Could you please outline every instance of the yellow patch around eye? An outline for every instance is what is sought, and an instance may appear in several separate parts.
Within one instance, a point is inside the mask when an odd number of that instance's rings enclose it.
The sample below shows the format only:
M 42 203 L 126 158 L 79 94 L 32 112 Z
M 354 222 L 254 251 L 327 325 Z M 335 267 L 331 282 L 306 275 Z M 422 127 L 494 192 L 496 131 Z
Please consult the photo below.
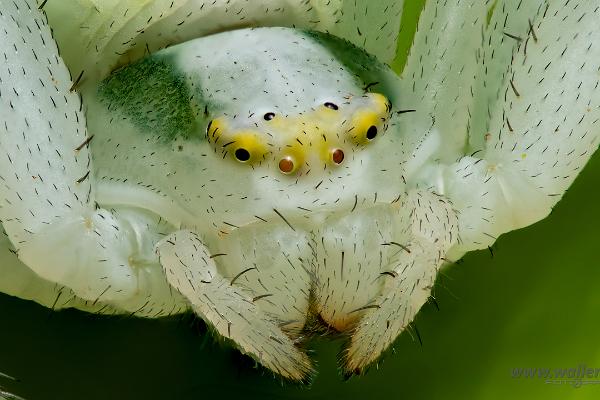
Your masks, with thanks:
M 389 117 L 391 109 L 391 104 L 385 96 L 377 93 L 370 93 L 366 96 L 372 100 L 372 104 L 356 112 L 352 120 L 352 124 L 348 129 L 347 133 L 353 140 L 357 144 L 364 145 L 375 139 L 383 130 L 386 121 Z
M 375 138 L 381 126 L 382 118 L 378 113 L 371 111 L 361 111 L 356 113 L 352 121 L 352 125 L 349 129 L 348 133 L 352 138 L 355 143 L 363 145 L 368 143 Z M 372 136 L 374 132 L 375 136 Z
M 306 159 L 306 153 L 307 151 L 306 144 L 301 140 L 297 141 L 291 145 L 284 148 L 281 156 L 280 157 L 281 160 L 286 160 L 286 166 L 290 165 L 292 166 L 291 170 L 287 171 L 281 171 L 287 174 L 292 173 L 298 170 L 304 163 Z M 280 170 L 282 165 L 280 160 Z
M 378 93 L 370 93 L 369 95 L 373 100 L 375 104 L 375 109 L 382 117 L 390 111 L 390 102 L 385 96 Z
M 238 161 L 252 163 L 262 160 L 267 152 L 267 147 L 261 139 L 258 133 L 251 131 L 241 131 L 232 135 L 232 139 L 223 145 L 231 155 Z

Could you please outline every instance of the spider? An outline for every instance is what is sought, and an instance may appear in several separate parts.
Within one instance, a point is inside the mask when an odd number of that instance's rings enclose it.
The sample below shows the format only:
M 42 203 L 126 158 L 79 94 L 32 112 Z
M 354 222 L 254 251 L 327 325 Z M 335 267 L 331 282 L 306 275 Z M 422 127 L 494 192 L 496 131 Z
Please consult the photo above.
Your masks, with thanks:
M 97 313 L 126 313 L 155 318 L 192 310 L 222 336 L 275 373 L 294 381 L 308 381 L 314 370 L 302 344 L 307 336 L 324 328 L 348 336 L 341 361 L 345 374 L 360 374 L 380 356 L 409 324 L 429 296 L 439 268 L 469 251 L 489 247 L 499 235 L 546 217 L 598 146 L 600 48 L 597 6 L 585 1 L 429 1 L 423 11 L 407 65 L 400 77 L 388 65 L 394 54 L 403 3 L 395 1 L 298 2 L 282 8 L 279 1 L 156 2 L 120 2 L 73 7 L 29 0 L 0 1 L 0 49 L 5 59 L 0 71 L 0 217 L 4 230 L 1 290 L 55 308 L 74 307 Z M 59 15 L 72 11 L 75 23 L 62 24 Z M 60 55 L 50 27 L 62 47 Z

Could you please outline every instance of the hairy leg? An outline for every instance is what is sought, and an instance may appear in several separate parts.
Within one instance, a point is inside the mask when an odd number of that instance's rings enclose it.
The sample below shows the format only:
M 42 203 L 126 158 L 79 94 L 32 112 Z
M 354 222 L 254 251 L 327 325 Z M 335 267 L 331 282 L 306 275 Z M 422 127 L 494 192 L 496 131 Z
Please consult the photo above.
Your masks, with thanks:
M 282 322 L 282 328 L 287 334 L 297 337 L 304 326 L 308 312 L 312 275 L 307 261 L 313 256 L 305 232 L 292 230 L 286 223 L 259 223 L 235 230 L 225 237 L 213 241 L 209 246 L 219 254 L 215 260 L 222 276 L 251 294 L 263 312 L 273 316 Z
M 312 372 L 311 364 L 307 355 L 295 346 L 294 342 L 280 329 L 280 322 L 277 318 L 262 311 L 253 295 L 219 274 L 214 260 L 202 241 L 195 233 L 188 231 L 180 231 L 172 234 L 157 245 L 157 251 L 170 284 L 189 300 L 194 310 L 221 335 L 234 341 L 242 352 L 249 355 L 271 370 L 288 379 L 298 381 L 307 380 Z
M 0 56 L 4 58 L 0 73 L 0 220 L 19 260 L 41 278 L 72 290 L 75 295 L 95 305 L 102 302 L 120 305 L 133 312 L 142 305 L 135 306 L 136 299 L 144 298 L 148 291 L 171 297 L 152 247 L 164 229 L 167 233 L 174 228 L 161 225 L 145 212 L 100 208 L 95 199 L 93 168 L 83 106 L 67 69 L 60 57 L 45 16 L 37 8 L 34 0 L 17 0 L 0 3 Z M 165 305 L 165 314 L 172 311 Z M 152 313 L 161 312 L 157 306 Z
M 389 269 L 381 273 L 387 281 L 381 295 L 375 299 L 370 310 L 364 315 L 355 329 L 348 344 L 343 353 L 343 368 L 347 374 L 360 373 L 373 362 L 377 360 L 414 318 L 416 314 L 429 296 L 439 269 L 444 262 L 444 257 L 447 251 L 458 239 L 458 227 L 457 218 L 450 203 L 442 197 L 430 192 L 413 190 L 398 202 L 398 212 L 393 220 L 396 225 L 404 228 L 394 239 L 394 244 L 400 249 L 388 265 Z
M 481 147 L 475 153 L 439 170 L 440 174 L 433 179 L 439 191 L 451 199 L 460 213 L 461 236 L 464 241 L 453 250 L 452 258 L 460 257 L 464 252 L 491 246 L 500 234 L 529 225 L 547 216 L 585 165 L 600 143 L 600 61 L 600 29 L 597 23 L 600 11 L 594 2 L 548 2 L 528 21 L 524 10 L 513 11 L 521 14 L 521 31 L 515 30 L 519 36 L 513 39 L 514 52 L 505 56 L 504 80 L 500 79 L 501 85 L 490 97 L 499 96 L 493 104 L 488 130 L 479 132 Z M 500 29 L 491 35 L 504 35 Z

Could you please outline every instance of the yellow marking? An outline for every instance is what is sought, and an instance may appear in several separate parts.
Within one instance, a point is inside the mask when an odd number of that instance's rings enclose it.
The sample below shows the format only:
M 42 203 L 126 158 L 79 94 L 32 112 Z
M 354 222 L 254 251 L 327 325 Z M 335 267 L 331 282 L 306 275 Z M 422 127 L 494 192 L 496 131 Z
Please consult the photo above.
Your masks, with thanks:
M 371 93 L 367 95 L 373 100 L 374 107 L 362 110 L 356 113 L 355 113 L 349 133 L 357 145 L 367 145 L 371 140 L 367 138 L 367 131 L 373 126 L 377 127 L 378 132 L 383 132 L 384 124 L 389 116 L 390 108 L 390 103 L 386 97 L 377 93 Z
M 207 134 L 209 142 L 217 143 L 222 135 L 226 132 L 226 123 L 223 118 L 219 118 L 212 120 L 207 130 Z
M 236 150 L 240 149 L 244 149 L 248 151 L 250 155 L 250 159 L 244 162 L 253 163 L 262 160 L 267 151 L 266 145 L 262 142 L 259 132 L 249 131 L 240 131 L 233 136 L 231 145 L 227 146 L 227 149 L 233 157 L 237 159 L 235 155 Z
M 363 112 L 356 113 L 352 121 L 352 126 L 349 133 L 357 145 L 364 145 L 372 141 L 367 138 L 367 133 L 370 127 L 375 126 L 378 130 L 382 130 L 382 123 L 380 115 L 372 111 L 361 111 Z
M 292 171 L 288 172 L 288 174 L 292 174 L 295 172 L 304 164 L 307 152 L 307 150 L 302 139 L 298 138 L 301 142 L 295 141 L 290 145 L 288 147 L 284 148 L 282 154 L 277 158 L 281 159 L 288 158 L 293 162 L 294 167 Z M 305 141 L 307 140 L 305 137 Z M 299 143 L 302 142 L 302 144 Z
M 304 114 L 291 117 L 285 117 L 277 116 L 266 124 L 275 131 L 290 133 L 288 143 L 277 156 L 278 161 L 284 158 L 288 157 L 294 162 L 294 172 L 303 165 L 309 152 L 317 153 L 323 162 L 328 162 L 330 159 L 330 154 L 331 146 L 337 145 L 339 141 L 334 136 L 336 132 L 340 131 L 340 116 L 339 111 L 332 110 L 323 106 L 309 114 Z
M 377 108 L 376 112 L 380 114 L 382 116 L 386 114 L 389 110 L 389 103 L 388 99 L 384 96 L 378 93 L 370 93 L 369 96 L 373 99 L 375 104 Z
M 277 114 L 271 119 L 249 128 L 233 129 L 227 117 L 221 117 L 213 120 L 207 130 L 208 141 L 219 151 L 228 152 L 235 161 L 247 163 L 268 160 L 270 166 L 280 170 L 281 160 L 288 159 L 293 163 L 293 170 L 288 174 L 293 174 L 307 164 L 316 167 L 316 161 L 321 161 L 321 167 L 342 165 L 344 160 L 338 163 L 334 161 L 332 155 L 334 150 L 339 149 L 349 157 L 355 145 L 362 146 L 377 138 L 367 139 L 367 133 L 372 126 L 377 127 L 377 136 L 383 133 L 391 111 L 391 104 L 384 95 L 369 92 L 365 96 L 348 99 L 349 103 L 340 104 L 337 110 L 321 105 L 317 106 L 312 112 L 289 116 Z M 250 158 L 246 161 L 237 159 L 235 155 L 240 148 L 248 151 Z

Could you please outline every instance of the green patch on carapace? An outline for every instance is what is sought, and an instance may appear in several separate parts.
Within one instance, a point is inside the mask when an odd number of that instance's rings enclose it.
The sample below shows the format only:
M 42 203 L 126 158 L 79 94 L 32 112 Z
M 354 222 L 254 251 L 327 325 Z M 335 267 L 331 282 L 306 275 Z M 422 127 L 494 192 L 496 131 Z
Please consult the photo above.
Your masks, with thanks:
M 180 74 L 167 57 L 153 56 L 144 59 L 134 64 L 119 69 L 114 72 L 100 84 L 98 91 L 98 97 L 108 108 L 111 113 L 115 113 L 115 118 L 127 118 L 138 128 L 141 133 L 156 137 L 157 141 L 167 143 L 179 138 L 187 139 L 194 137 L 197 116 L 201 111 L 196 98 L 191 94 L 184 75 Z
M 370 91 L 383 94 L 393 101 L 394 94 L 391 90 L 390 82 L 387 81 L 385 71 L 390 68 L 381 62 L 374 56 L 368 53 L 363 49 L 344 39 L 329 34 L 312 31 L 304 31 L 305 36 L 314 41 L 320 45 L 328 49 L 332 56 L 345 66 L 344 67 L 355 77 L 357 86 L 363 86 L 365 92 Z

